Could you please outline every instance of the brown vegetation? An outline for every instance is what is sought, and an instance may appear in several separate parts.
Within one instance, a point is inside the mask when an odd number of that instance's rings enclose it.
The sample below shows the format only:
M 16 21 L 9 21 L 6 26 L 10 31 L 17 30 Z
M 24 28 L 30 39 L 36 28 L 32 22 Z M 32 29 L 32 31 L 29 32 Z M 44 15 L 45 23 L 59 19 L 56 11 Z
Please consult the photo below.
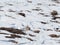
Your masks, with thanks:
M 17 13 L 20 15 L 24 17 L 25 17 L 25 13 Z

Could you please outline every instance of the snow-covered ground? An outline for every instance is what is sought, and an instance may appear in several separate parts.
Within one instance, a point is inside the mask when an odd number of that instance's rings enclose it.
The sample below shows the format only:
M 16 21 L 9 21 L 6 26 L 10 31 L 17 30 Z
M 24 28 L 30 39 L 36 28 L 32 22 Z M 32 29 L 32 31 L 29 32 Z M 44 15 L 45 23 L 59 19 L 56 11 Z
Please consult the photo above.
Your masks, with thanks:
M 58 0 L 0 0 L 0 45 L 60 45 L 60 1 Z M 51 13 L 53 10 L 57 11 L 58 14 L 57 15 L 53 17 Z M 59 18 L 54 19 L 52 18 L 57 17 Z M 23 33 L 19 33 L 22 31 L 23 31 Z

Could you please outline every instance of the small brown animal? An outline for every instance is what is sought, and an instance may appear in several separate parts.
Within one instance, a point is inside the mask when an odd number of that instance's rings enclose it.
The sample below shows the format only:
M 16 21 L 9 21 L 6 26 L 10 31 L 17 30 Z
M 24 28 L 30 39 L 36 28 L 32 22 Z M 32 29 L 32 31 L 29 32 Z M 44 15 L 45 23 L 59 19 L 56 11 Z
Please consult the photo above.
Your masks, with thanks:
M 54 10 L 51 12 L 52 17 L 53 16 L 54 16 L 58 15 L 58 12 Z

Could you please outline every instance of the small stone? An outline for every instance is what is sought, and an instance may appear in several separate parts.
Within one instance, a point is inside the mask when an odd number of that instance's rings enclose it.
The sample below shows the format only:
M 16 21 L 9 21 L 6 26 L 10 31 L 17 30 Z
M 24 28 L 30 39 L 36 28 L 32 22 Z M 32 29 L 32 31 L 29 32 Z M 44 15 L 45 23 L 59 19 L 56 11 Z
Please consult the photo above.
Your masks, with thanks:
M 25 17 L 25 13 L 17 13 L 20 15 L 24 17 Z

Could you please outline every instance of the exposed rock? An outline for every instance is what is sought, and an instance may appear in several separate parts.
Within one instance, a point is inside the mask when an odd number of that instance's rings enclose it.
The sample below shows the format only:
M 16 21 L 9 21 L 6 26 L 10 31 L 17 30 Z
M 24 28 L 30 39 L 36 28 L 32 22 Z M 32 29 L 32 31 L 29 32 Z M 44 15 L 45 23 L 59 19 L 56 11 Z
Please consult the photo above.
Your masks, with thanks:
M 17 13 L 20 15 L 24 17 L 26 16 L 25 13 Z

